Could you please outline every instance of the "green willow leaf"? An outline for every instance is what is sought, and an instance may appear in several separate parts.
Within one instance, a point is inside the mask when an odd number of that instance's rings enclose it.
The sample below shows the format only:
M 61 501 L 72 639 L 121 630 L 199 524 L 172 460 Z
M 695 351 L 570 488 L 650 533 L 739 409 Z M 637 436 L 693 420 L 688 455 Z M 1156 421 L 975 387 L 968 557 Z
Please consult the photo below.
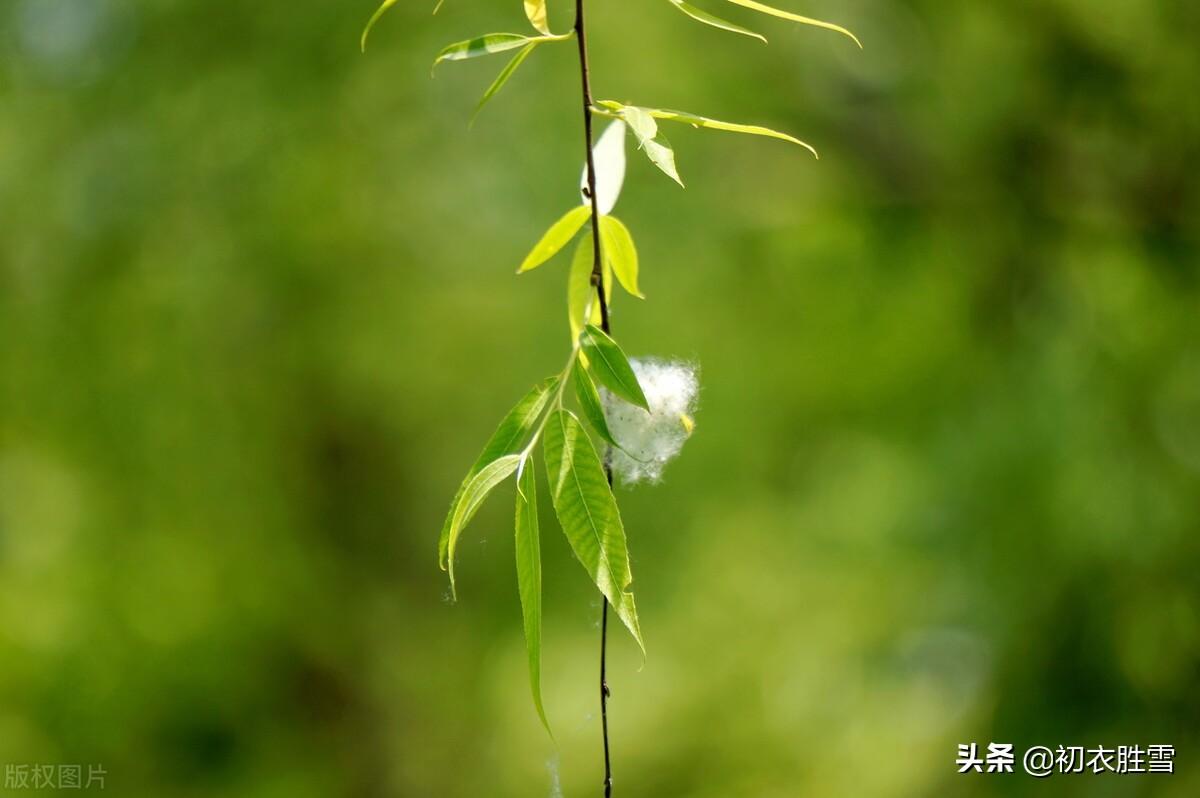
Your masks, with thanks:
M 584 327 L 584 314 L 588 312 L 588 305 L 591 305 L 588 322 L 594 324 L 601 323 L 601 314 L 598 301 L 594 301 L 595 292 L 591 282 L 594 260 L 592 234 L 589 230 L 579 241 L 573 254 L 568 277 L 567 304 L 572 341 L 577 340 Z
M 704 117 L 686 112 L 663 109 L 647 109 L 648 113 L 655 118 L 687 124 L 697 127 L 727 131 L 774 138 L 790 142 L 803 147 L 819 158 L 818 154 L 812 146 L 790 135 L 760 126 L 725 122 Z
M 487 89 L 477 105 L 472 118 L 472 123 L 487 102 L 501 89 L 516 70 L 538 45 L 539 41 L 532 41 L 520 50 L 501 71 L 491 85 Z
M 450 531 L 455 512 L 470 481 L 483 467 L 501 457 L 520 451 L 549 400 L 558 386 L 558 377 L 551 377 L 534 386 L 503 419 L 464 478 L 453 499 L 439 537 L 439 567 L 447 571 Z
M 593 324 L 588 324 L 580 335 L 582 350 L 588 357 L 591 371 L 602 384 L 616 395 L 637 406 L 649 411 L 647 399 L 625 354 L 611 337 Z
M 541 557 L 534 462 L 530 457 L 519 470 L 517 482 L 515 529 L 516 570 L 527 650 L 531 692 L 539 718 L 549 734 L 553 737 L 544 709 L 540 684 L 542 617 L 542 586 Z
M 572 378 L 576 396 L 579 402 L 583 415 L 590 425 L 604 441 L 620 449 L 620 447 L 611 434 L 603 411 L 598 391 L 587 372 L 586 368 L 580 360 L 576 359 L 572 369 Z
M 765 5 L 754 0 L 728 0 L 728 2 L 769 15 L 799 23 L 834 31 L 849 37 L 862 49 L 862 44 L 852 32 L 841 26 L 815 19 L 798 15 Z
M 768 39 L 757 33 L 722 19 L 705 11 L 680 0 L 668 0 L 679 10 L 690 17 L 700 22 L 719 29 L 751 37 L 766 43 Z
M 546 0 L 524 0 L 524 9 L 527 17 L 535 29 L 544 34 L 550 35 L 550 31 L 548 24 Z
M 448 551 L 447 558 L 452 597 L 456 599 L 455 558 L 457 543 L 460 534 L 492 489 L 509 476 L 516 470 L 522 456 L 518 454 L 503 456 L 487 464 L 469 480 L 452 515 L 448 539 Z
M 576 417 L 568 411 L 560 409 L 551 412 L 544 434 L 544 449 L 552 498 L 557 517 L 575 555 L 631 633 L 645 654 L 633 593 L 627 590 L 632 581 L 625 534 L 617 505 L 598 456 L 586 432 Z
M 360 44 L 362 52 L 365 52 L 368 36 L 374 26 L 377 22 L 398 0 L 384 0 L 370 18 L 361 35 Z
M 434 66 L 444 61 L 458 61 L 501 52 L 521 47 L 530 42 L 533 38 L 522 34 L 506 33 L 493 33 L 471 39 L 453 43 L 442 49 L 437 55 L 434 62 Z
M 573 208 L 556 221 L 546 232 L 526 257 L 517 271 L 518 274 L 529 271 L 543 264 L 552 257 L 573 238 L 589 217 L 590 207 L 581 205 Z
M 638 279 L 639 265 L 637 252 L 631 235 L 626 226 L 615 217 L 611 216 L 600 217 L 600 231 L 602 246 L 602 252 L 617 279 L 627 292 L 639 298 L 644 298 L 638 287 Z
M 515 49 L 528 44 L 537 44 L 554 41 L 562 41 L 571 37 L 573 33 L 555 35 L 529 36 L 511 33 L 490 33 L 473 39 L 452 43 L 441 50 L 436 57 L 433 67 L 444 61 L 458 61 Z

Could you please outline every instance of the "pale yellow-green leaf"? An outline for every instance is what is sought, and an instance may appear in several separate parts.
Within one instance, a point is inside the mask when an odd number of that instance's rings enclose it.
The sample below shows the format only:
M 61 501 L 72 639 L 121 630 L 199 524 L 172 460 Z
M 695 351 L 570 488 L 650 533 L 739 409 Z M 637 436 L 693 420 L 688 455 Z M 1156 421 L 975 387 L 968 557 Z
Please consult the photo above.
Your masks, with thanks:
M 389 9 L 399 0 L 384 0 L 370 18 L 361 35 L 360 44 L 362 51 L 365 52 L 366 45 L 369 34 L 376 23 L 388 9 Z
M 620 105 L 618 111 L 641 144 L 645 140 L 652 140 L 657 133 L 658 128 L 656 120 L 644 109 L 636 106 Z
M 595 169 L 596 203 L 599 213 L 603 215 L 610 213 L 620 194 L 624 179 L 626 164 L 624 145 L 625 137 L 625 123 L 619 119 L 612 123 L 601 133 L 593 147 L 593 161 Z M 582 204 L 591 205 L 591 199 L 587 196 L 588 176 L 588 168 L 585 162 L 581 175 L 580 186 Z
M 698 127 L 776 138 L 796 144 L 810 151 L 816 157 L 820 157 L 815 149 L 810 145 L 790 135 L 761 126 L 740 124 L 721 121 L 685 112 L 663 109 L 646 109 L 655 118 L 687 124 Z
M 612 268 L 617 280 L 629 293 L 639 298 L 644 298 L 638 287 L 639 262 L 637 253 L 631 234 L 625 225 L 613 216 L 600 217 L 600 231 L 603 255 Z
M 443 61 L 459 61 L 507 51 L 529 44 L 562 41 L 572 37 L 572 31 L 565 34 L 533 36 L 511 33 L 491 33 L 471 39 L 453 43 L 443 48 L 437 55 L 433 64 L 434 68 Z
M 618 113 L 633 132 L 641 150 L 654 165 L 670 177 L 682 187 L 684 185 L 677 171 L 674 153 L 665 135 L 660 131 L 654 118 L 646 109 L 635 106 L 620 106 Z
M 586 221 L 590 213 L 590 207 L 581 205 L 573 208 L 556 221 L 546 232 L 526 257 L 518 269 L 518 273 L 527 272 L 543 264 L 561 250 L 576 234 Z
M 645 653 L 633 593 L 628 589 L 632 581 L 625 533 L 617 505 L 597 454 L 584 428 L 573 414 L 562 409 L 551 412 L 544 433 L 544 449 L 550 490 L 557 517 L 575 555 Z
M 527 17 L 535 29 L 544 34 L 549 34 L 550 32 L 548 25 L 546 0 L 524 0 L 524 8 Z
M 719 29 L 751 37 L 766 43 L 766 38 L 759 34 L 740 26 L 722 19 L 703 10 L 680 0 L 668 0 L 679 10 L 695 20 Z
M 861 48 L 862 44 L 852 32 L 841 26 L 831 23 L 799 15 L 785 11 L 760 3 L 755 0 L 728 0 L 728 2 L 769 15 L 799 23 L 834 31 L 850 38 Z
M 592 234 L 589 230 L 585 235 L 581 236 L 573 255 L 568 276 L 567 304 L 572 341 L 576 341 L 585 324 L 584 317 L 587 312 L 587 323 L 600 324 L 601 314 L 598 301 L 595 297 L 595 290 L 591 280 L 594 264 Z

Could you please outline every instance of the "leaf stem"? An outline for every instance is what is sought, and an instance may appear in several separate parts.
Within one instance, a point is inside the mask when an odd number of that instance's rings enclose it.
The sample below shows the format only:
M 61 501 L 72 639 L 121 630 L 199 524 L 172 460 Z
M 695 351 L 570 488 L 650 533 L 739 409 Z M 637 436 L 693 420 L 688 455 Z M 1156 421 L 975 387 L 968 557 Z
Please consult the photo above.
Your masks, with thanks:
M 601 329 L 606 333 L 610 333 L 610 323 L 607 299 L 604 292 L 602 272 L 602 256 L 599 229 L 600 216 L 596 188 L 596 174 L 592 144 L 593 104 L 589 71 L 584 0 L 575 0 L 575 16 L 574 29 L 578 46 L 587 171 L 587 185 L 591 208 L 593 252 L 593 269 L 590 282 L 596 291 L 601 317 Z M 604 785 L 604 797 L 610 798 L 612 793 L 612 779 L 607 712 L 607 702 L 610 692 L 606 679 L 606 661 L 608 602 L 602 597 L 601 643 L 600 650 L 600 699 L 605 772 Z M 611 488 L 613 480 L 611 467 L 605 463 L 605 474 Z
M 532 434 L 526 446 L 519 454 L 523 462 L 531 453 L 545 427 L 549 416 L 557 409 L 562 409 L 562 403 L 565 386 L 580 350 L 580 345 L 577 340 L 572 348 L 571 353 L 562 371 L 558 376 L 554 399 L 548 403 L 539 420 L 536 428 Z

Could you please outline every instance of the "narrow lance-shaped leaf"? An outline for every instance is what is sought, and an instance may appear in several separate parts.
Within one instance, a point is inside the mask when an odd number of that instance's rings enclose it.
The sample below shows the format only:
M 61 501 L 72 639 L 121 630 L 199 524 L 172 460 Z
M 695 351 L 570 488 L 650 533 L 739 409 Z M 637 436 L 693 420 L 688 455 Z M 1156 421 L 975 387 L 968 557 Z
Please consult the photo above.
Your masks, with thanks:
M 600 217 L 600 229 L 603 255 L 610 264 L 617 279 L 627 292 L 639 298 L 644 298 L 638 287 L 639 262 L 637 253 L 631 234 L 623 223 L 613 216 Z
M 581 360 L 576 359 L 572 371 L 573 386 L 583 414 L 590 425 L 604 441 L 619 448 L 619 444 L 614 439 L 607 424 L 598 392 Z
M 524 7 L 526 15 L 533 27 L 543 34 L 549 34 L 546 0 L 524 0 Z
M 582 350 L 588 356 L 591 373 L 606 387 L 615 394 L 629 402 L 648 411 L 648 402 L 633 370 L 624 353 L 612 338 L 594 325 L 588 324 L 580 335 Z
M 456 599 L 455 556 L 458 539 L 462 530 L 473 516 L 492 489 L 515 471 L 521 459 L 521 454 L 505 455 L 487 464 L 468 482 L 452 515 L 448 539 L 448 551 L 447 558 L 452 597 Z
M 503 52 L 521 47 L 530 42 L 547 40 L 552 37 L 533 37 L 512 33 L 492 33 L 471 39 L 453 43 L 442 49 L 435 58 L 434 66 L 444 61 L 458 61 Z
M 471 479 L 486 465 L 505 455 L 516 453 L 524 447 L 527 438 L 558 385 L 558 377 L 551 377 L 534 386 L 503 419 L 464 478 L 453 499 L 439 537 L 439 564 L 442 570 L 447 570 L 449 536 L 454 514 Z
M 367 41 L 369 34 L 376 23 L 388 9 L 389 9 L 399 0 L 384 0 L 372 15 L 363 30 L 360 41 L 361 50 L 365 52 Z
M 601 215 L 611 212 L 620 194 L 624 179 L 626 164 L 624 145 L 625 133 L 625 123 L 618 119 L 610 124 L 600 135 L 592 150 L 595 169 L 597 210 Z M 591 200 L 587 194 L 588 186 L 588 168 L 585 162 L 580 181 L 581 198 L 584 205 L 591 206 Z
M 542 615 L 542 581 L 540 541 L 534 464 L 532 458 L 528 458 L 519 471 L 517 482 L 515 525 L 515 551 L 519 593 L 526 641 L 531 692 L 538 715 L 547 731 L 553 736 L 544 710 L 540 686 Z
M 808 144 L 790 135 L 761 126 L 726 122 L 696 115 L 686 112 L 663 109 L 647 109 L 648 113 L 657 118 L 691 125 L 693 126 L 774 138 L 790 142 L 803 147 L 812 153 L 815 157 L 819 157 L 815 149 Z
M 862 44 L 852 32 L 841 26 L 815 19 L 798 15 L 760 3 L 755 0 L 727 0 L 731 3 L 769 15 L 803 24 L 822 28 L 840 33 L 850 38 L 861 48 Z
M 505 84 L 511 76 L 536 47 L 539 42 L 533 41 L 521 48 L 501 71 L 491 85 L 487 89 L 477 105 L 472 118 L 472 123 L 484 106 Z
M 669 0 L 675 7 L 693 19 L 716 28 L 754 38 L 766 43 L 766 38 L 759 34 L 740 26 L 722 19 L 708 12 L 680 0 Z
M 599 304 L 594 298 L 595 292 L 591 282 L 594 260 L 592 233 L 590 231 L 580 238 L 573 255 L 568 277 L 567 296 L 569 323 L 573 343 L 577 340 L 585 324 L 584 315 L 588 314 L 587 323 L 598 324 L 602 321 Z
M 551 226 L 528 254 L 518 269 L 518 273 L 529 271 L 543 264 L 552 257 L 573 238 L 590 216 L 590 207 L 581 205 L 571 209 Z
M 635 106 L 625 106 L 618 104 L 612 104 L 634 133 L 639 143 L 639 148 L 654 165 L 670 177 L 682 187 L 684 185 L 677 171 L 674 152 L 664 134 L 659 131 L 657 122 L 645 109 Z
M 551 412 L 544 434 L 544 446 L 550 488 L 557 517 L 575 555 L 645 653 L 633 593 L 627 589 L 632 581 L 625 535 L 618 508 L 597 454 L 585 430 L 572 413 L 561 409 Z

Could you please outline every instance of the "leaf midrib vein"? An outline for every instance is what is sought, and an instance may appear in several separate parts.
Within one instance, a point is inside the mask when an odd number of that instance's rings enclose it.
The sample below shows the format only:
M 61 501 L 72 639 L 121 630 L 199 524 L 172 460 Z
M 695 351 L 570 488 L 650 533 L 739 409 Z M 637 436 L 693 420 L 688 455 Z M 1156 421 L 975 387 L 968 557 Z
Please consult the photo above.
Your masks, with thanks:
M 597 546 L 599 558 L 603 561 L 609 576 L 613 589 L 614 595 L 621 595 L 624 586 L 617 584 L 618 580 L 601 539 L 585 497 L 576 471 L 574 453 L 572 453 L 570 472 L 589 523 L 589 527 L 593 532 Z M 559 422 L 565 445 L 566 437 L 566 426 L 564 418 L 560 415 Z

